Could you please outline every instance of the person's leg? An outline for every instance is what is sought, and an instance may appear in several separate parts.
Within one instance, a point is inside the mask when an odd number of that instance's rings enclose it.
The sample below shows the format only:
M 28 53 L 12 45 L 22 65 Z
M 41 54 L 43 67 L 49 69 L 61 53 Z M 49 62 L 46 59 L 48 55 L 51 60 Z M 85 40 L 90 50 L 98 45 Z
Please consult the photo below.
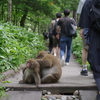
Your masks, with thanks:
M 51 35 L 49 38 L 49 48 L 50 54 L 52 52 L 53 44 L 53 39 Z
M 54 47 L 53 48 L 54 56 L 57 56 L 56 52 L 57 54 L 56 49 L 58 48 Z
M 87 58 L 88 50 L 84 48 L 82 50 L 82 68 L 83 70 L 87 70 L 87 66 L 86 61 L 87 63 Z
M 54 56 L 57 56 L 57 41 L 56 37 L 53 37 L 53 48 Z
M 69 62 L 71 54 L 71 50 L 72 42 L 72 38 L 67 38 L 67 42 L 66 40 L 67 44 L 67 52 L 65 64 L 68 65 L 69 65 Z
M 94 72 L 93 71 L 93 75 L 98 89 L 98 93 L 96 99 L 96 100 L 100 100 L 100 73 Z
M 64 57 L 64 53 L 66 44 L 66 40 L 65 42 L 66 38 L 67 37 L 61 37 L 60 42 L 60 58 L 63 58 Z
M 57 54 L 57 56 L 60 60 L 60 39 L 56 40 L 58 41 L 57 44 L 58 42 Z
M 63 51 L 65 51 L 66 41 L 65 42 L 66 38 L 67 37 L 61 37 L 60 40 L 60 57 L 61 61 L 60 59 L 61 65 L 62 66 L 64 66 L 65 61 L 65 57 L 64 56 L 65 52 Z
M 60 59 L 60 48 L 58 46 L 57 51 L 57 58 Z
M 60 39 L 57 39 L 57 49 L 56 47 L 57 53 L 57 58 L 60 59 Z
M 81 75 L 88 76 L 87 63 L 86 65 L 87 60 L 88 50 L 88 45 L 86 45 L 86 39 L 84 39 L 86 38 L 82 39 L 83 46 L 82 53 L 82 68 Z

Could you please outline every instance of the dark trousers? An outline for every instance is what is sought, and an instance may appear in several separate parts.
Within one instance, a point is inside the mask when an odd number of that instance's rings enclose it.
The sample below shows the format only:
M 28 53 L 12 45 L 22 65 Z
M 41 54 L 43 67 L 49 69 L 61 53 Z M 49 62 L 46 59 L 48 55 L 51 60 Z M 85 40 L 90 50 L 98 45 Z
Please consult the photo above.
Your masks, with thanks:
M 100 91 L 100 73 L 96 72 L 93 72 L 93 75 L 97 85 L 98 91 Z
M 51 53 L 53 46 L 53 37 L 51 36 L 49 36 L 49 49 L 50 53 Z

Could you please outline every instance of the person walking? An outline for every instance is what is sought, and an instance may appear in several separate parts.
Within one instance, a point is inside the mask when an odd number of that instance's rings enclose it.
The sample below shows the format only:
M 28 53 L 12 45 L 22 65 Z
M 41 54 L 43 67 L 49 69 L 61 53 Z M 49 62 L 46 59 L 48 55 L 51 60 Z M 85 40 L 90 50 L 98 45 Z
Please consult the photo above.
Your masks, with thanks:
M 82 50 L 82 69 L 80 73 L 80 74 L 84 76 L 88 76 L 87 62 L 87 58 L 89 45 L 87 45 L 87 34 L 89 29 L 87 28 L 82 28 L 81 25 L 81 21 L 78 26 L 79 28 L 80 26 L 80 35 L 82 39 L 82 47 L 83 45 Z M 77 11 L 77 14 L 81 14 L 82 9 L 84 4 L 86 0 L 82 0 L 84 1 L 80 0 Z
M 56 31 L 57 27 L 57 24 L 62 15 L 61 13 L 57 13 L 56 16 L 55 22 L 53 24 L 53 52 L 55 57 L 56 55 L 59 60 L 60 58 L 60 38 L 59 40 L 60 36 L 58 37 L 55 35 L 57 35 Z
M 84 76 L 88 76 L 87 62 L 87 58 L 89 45 L 87 43 L 87 39 L 86 39 L 84 34 L 88 34 L 85 32 L 88 32 L 88 28 L 82 28 L 81 26 L 80 35 L 82 39 L 82 46 L 83 44 L 82 51 L 82 70 L 80 74 Z
M 53 47 L 53 36 L 52 31 L 49 27 L 49 51 L 52 55 Z M 52 19 L 52 21 L 53 21 L 53 20 Z
M 88 51 L 88 55 L 87 59 L 93 72 L 94 79 L 95 79 L 98 90 L 97 97 L 96 95 L 96 100 L 100 100 L 100 60 L 99 62 L 100 56 L 100 30 L 99 32 L 95 30 L 90 26 L 92 26 L 91 22 L 92 22 L 91 18 L 93 18 L 93 15 L 91 15 L 91 10 L 93 2 L 94 4 L 93 0 L 86 0 L 81 13 L 79 22 L 80 24 L 78 25 L 82 28 L 89 28 L 88 34 L 90 35 L 88 35 L 90 42 Z M 98 2 L 97 5 L 99 4 L 100 7 L 100 4 L 98 0 L 95 0 Z
M 75 21 L 73 18 L 68 17 L 70 13 L 70 10 L 69 9 L 65 9 L 64 12 L 65 17 L 64 15 L 64 17 L 60 18 L 57 25 L 58 25 L 57 30 L 57 35 L 61 34 L 60 35 L 60 55 L 62 67 L 64 63 L 67 65 L 69 65 L 69 62 L 71 54 L 72 39 L 72 36 L 70 36 L 69 32 L 71 28 L 70 23 L 71 25 L 72 21 L 76 28 L 77 28 Z M 65 54 L 65 50 L 67 47 L 66 60 L 64 56 Z
M 60 39 L 59 38 L 60 36 L 59 37 L 56 36 L 58 34 L 56 33 L 56 29 L 57 29 L 57 24 L 62 15 L 61 13 L 56 13 L 56 19 L 52 22 L 51 27 L 53 33 L 53 54 L 54 54 L 54 56 L 56 56 L 59 59 L 60 58 Z M 60 35 L 60 34 L 59 35 Z

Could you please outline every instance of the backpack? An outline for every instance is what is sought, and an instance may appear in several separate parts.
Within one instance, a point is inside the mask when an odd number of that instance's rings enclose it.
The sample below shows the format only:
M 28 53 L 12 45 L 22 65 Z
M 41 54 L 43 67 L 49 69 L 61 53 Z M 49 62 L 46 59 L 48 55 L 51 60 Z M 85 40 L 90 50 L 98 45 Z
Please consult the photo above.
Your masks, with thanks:
M 74 23 L 74 19 L 72 18 L 70 18 L 71 21 L 69 31 L 69 35 L 73 37 L 77 37 L 76 27 L 75 27 Z
M 52 38 L 53 34 L 51 30 L 49 30 L 49 38 Z
M 90 14 L 91 24 L 91 28 L 96 31 L 99 32 L 100 32 L 100 0 L 92 0 L 92 9 L 90 10 Z
M 55 19 L 54 29 L 53 27 L 52 33 L 55 37 L 57 34 L 56 32 L 57 26 L 58 21 L 56 20 Z

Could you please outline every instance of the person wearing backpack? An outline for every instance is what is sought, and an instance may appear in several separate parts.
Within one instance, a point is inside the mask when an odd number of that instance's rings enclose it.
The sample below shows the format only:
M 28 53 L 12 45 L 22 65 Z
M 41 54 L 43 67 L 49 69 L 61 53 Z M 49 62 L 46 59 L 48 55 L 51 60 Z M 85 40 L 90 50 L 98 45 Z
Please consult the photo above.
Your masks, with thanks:
M 80 18 L 80 22 L 78 23 L 81 23 L 80 26 L 82 29 L 86 28 L 90 29 L 88 31 L 89 36 L 88 34 L 90 45 L 89 43 L 88 55 L 87 59 L 93 72 L 93 74 L 98 90 L 97 97 L 96 95 L 96 100 L 100 100 L 100 29 L 99 31 L 100 27 L 100 14 L 99 16 L 100 12 L 100 0 L 86 0 L 84 4 Z
M 61 34 L 60 35 L 60 55 L 61 63 L 62 67 L 64 64 L 69 65 L 70 58 L 71 54 L 72 38 L 74 36 L 70 35 L 71 25 L 73 21 L 73 23 L 75 28 L 77 28 L 76 23 L 74 19 L 69 17 L 70 11 L 69 9 L 65 9 L 64 12 L 65 17 L 64 15 L 64 17 L 60 18 L 57 25 L 58 25 L 57 28 L 57 35 Z M 66 58 L 66 60 L 64 56 L 66 51 L 66 47 L 67 49 Z
M 61 18 L 62 14 L 60 13 L 56 13 L 56 19 L 52 21 L 51 26 L 51 28 L 53 36 L 53 55 L 57 57 L 59 60 L 60 56 L 60 41 L 59 37 L 55 36 L 58 34 L 56 32 L 58 20 Z
M 49 50 L 52 55 L 53 47 L 53 37 L 52 30 L 50 28 L 49 26 Z M 53 19 L 52 22 L 54 21 Z

